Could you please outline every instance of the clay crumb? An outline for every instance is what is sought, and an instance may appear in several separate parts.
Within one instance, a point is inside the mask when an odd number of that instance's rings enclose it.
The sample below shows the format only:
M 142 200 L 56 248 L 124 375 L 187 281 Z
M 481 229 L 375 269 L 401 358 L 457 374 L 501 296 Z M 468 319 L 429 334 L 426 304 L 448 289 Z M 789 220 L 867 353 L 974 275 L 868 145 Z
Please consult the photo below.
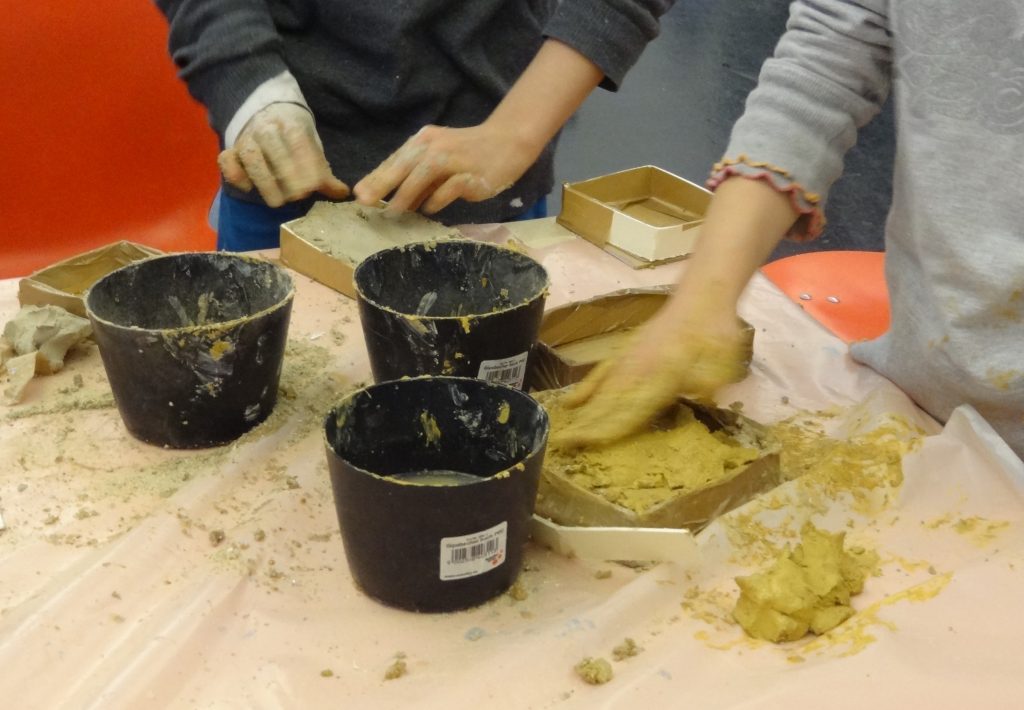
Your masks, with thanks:
M 320 672 L 321 677 L 328 678 L 333 677 L 333 671 L 330 669 L 325 669 Z
M 254 532 L 254 539 L 258 542 L 262 542 L 266 539 L 266 535 L 265 530 L 259 529 Z
M 601 580 L 611 578 L 612 576 L 612 571 L 609 569 L 600 569 L 602 570 L 597 570 L 594 574 L 595 579 Z
M 122 598 L 119 592 L 115 590 L 111 593 L 111 597 L 118 600 L 121 600 Z
M 578 676 L 585 682 L 592 685 L 599 685 L 609 682 L 613 676 L 613 671 L 611 665 L 606 659 L 586 657 L 577 664 L 574 669 Z
M 613 658 L 617 661 L 622 661 L 637 655 L 644 649 L 637 645 L 633 639 L 626 637 L 623 642 L 613 648 Z
M 226 538 L 225 533 L 221 530 L 212 530 L 209 534 L 209 540 L 211 544 L 216 547 L 220 545 Z
M 529 595 L 521 579 L 517 579 L 515 583 L 508 589 L 507 593 L 510 598 L 517 602 L 523 601 L 527 599 Z
M 397 679 L 407 674 L 408 671 L 404 653 L 400 652 L 395 655 L 394 661 L 386 670 L 384 676 L 384 680 L 392 680 Z

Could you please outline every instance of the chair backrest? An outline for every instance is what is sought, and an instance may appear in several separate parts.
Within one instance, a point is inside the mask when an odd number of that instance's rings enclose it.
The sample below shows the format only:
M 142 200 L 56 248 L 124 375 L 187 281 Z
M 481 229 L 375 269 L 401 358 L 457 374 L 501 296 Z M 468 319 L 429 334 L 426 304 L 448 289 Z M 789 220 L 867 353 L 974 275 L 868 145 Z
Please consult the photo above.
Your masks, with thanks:
M 888 329 L 890 321 L 889 297 L 884 272 L 884 252 L 858 251 L 823 251 L 803 253 L 779 259 L 762 267 L 762 272 L 792 300 L 803 307 L 806 312 L 834 334 L 848 343 L 877 337 Z
M 21 4 L 0 23 L 0 94 L 4 105 L 0 119 L 0 165 L 5 177 L 0 193 L 0 278 L 22 275 L 57 260 L 123 238 L 170 251 L 212 249 L 216 238 L 205 219 L 217 186 L 217 142 L 203 111 L 189 96 L 167 52 L 167 23 L 153 4 L 142 0 L 109 0 L 99 5 L 78 0 L 56 0 Z

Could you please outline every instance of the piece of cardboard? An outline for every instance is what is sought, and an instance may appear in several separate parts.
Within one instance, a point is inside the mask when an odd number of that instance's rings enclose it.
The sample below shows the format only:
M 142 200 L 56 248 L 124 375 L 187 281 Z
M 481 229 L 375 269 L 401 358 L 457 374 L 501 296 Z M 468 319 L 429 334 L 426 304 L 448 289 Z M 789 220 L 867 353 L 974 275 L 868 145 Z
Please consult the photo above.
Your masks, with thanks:
M 528 389 L 539 390 L 562 388 L 580 380 L 599 362 L 616 354 L 627 342 L 632 329 L 649 319 L 666 301 L 670 292 L 669 286 L 649 289 L 627 289 L 580 302 L 572 303 L 552 310 L 545 314 L 536 343 L 531 355 L 527 377 Z
M 562 207 L 557 221 L 575 233 L 599 246 L 634 268 L 640 268 L 685 257 L 693 251 L 711 195 L 708 190 L 655 166 L 643 166 L 578 182 L 563 184 Z
M 613 503 L 595 492 L 579 486 L 546 461 L 541 476 L 535 510 L 536 514 L 563 526 L 578 527 L 682 528 L 697 532 L 718 516 L 777 486 L 781 481 L 780 457 L 781 445 L 763 426 L 730 410 L 709 407 L 690 401 L 682 401 L 713 431 L 720 431 L 743 444 L 757 449 L 761 453 L 756 460 L 733 471 L 729 477 L 717 480 L 703 488 L 677 494 L 640 513 Z M 547 391 L 538 397 L 541 402 L 557 394 Z
M 546 546 L 556 553 L 565 556 L 588 560 L 617 561 L 669 562 L 689 567 L 696 566 L 700 561 L 700 551 L 695 538 L 688 530 L 663 528 L 605 527 L 562 526 L 535 514 L 531 526 L 531 537 L 535 542 Z
M 408 212 L 392 215 L 384 211 L 383 207 L 368 207 L 352 202 L 337 203 L 319 202 L 305 216 L 282 224 L 280 230 L 281 261 L 287 266 L 351 298 L 355 298 L 356 292 L 352 281 L 354 270 L 363 259 L 380 250 L 422 241 L 456 238 L 461 238 L 461 234 L 456 228 L 448 227 L 416 213 Z
M 65 259 L 37 271 L 20 281 L 18 297 L 20 305 L 55 305 L 81 317 L 86 317 L 83 295 L 99 279 L 115 270 L 132 263 L 165 253 L 152 247 L 127 241 L 120 241 Z

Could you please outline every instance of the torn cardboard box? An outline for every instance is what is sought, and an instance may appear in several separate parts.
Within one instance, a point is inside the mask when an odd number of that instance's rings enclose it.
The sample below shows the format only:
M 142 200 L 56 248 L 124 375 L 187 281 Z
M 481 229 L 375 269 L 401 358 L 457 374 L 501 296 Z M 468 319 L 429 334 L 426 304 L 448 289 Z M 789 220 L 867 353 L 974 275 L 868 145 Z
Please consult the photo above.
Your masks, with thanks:
M 393 215 L 385 213 L 383 208 L 362 206 L 354 202 L 335 203 L 319 201 L 304 217 L 284 223 L 280 231 L 281 259 L 285 265 L 351 298 L 356 298 L 352 279 L 355 268 L 363 259 L 378 251 L 415 242 L 455 238 L 462 238 L 459 231 L 412 212 L 405 212 Z
M 33 273 L 19 282 L 19 301 L 22 306 L 34 305 L 38 306 L 51 305 L 57 306 L 77 316 L 86 317 L 82 295 L 99 279 L 115 270 L 134 262 L 164 253 L 157 249 L 127 241 L 120 241 L 62 260 Z
M 707 189 L 654 166 L 643 166 L 583 181 L 563 184 L 562 207 L 557 221 L 575 233 L 599 246 L 634 268 L 640 268 L 684 257 L 693 251 L 711 195 Z

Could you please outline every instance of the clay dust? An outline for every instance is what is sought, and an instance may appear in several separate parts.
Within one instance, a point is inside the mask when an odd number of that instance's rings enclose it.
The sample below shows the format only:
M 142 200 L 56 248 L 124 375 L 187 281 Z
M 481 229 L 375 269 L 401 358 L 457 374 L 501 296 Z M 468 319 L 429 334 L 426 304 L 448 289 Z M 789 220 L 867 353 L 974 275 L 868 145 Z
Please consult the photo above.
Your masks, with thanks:
M 327 348 L 290 338 L 284 360 L 276 408 L 266 420 L 229 445 L 201 450 L 166 450 L 139 442 L 125 432 L 97 356 L 85 363 L 79 357 L 69 362 L 68 372 L 59 376 L 76 384 L 53 386 L 32 404 L 1 410 L 0 421 L 13 440 L 15 470 L 8 472 L 18 488 L 3 495 L 8 520 L 21 522 L 7 530 L 2 543 L 16 545 L 23 538 L 40 535 L 53 545 L 95 546 L 121 535 L 150 516 L 169 513 L 179 518 L 183 533 L 201 532 L 205 537 L 225 527 L 222 516 L 228 514 L 241 520 L 250 519 L 275 491 L 294 491 L 294 478 L 273 454 L 245 474 L 261 481 L 262 498 L 238 499 L 213 504 L 218 518 L 213 521 L 196 520 L 182 513 L 177 501 L 180 491 L 213 476 L 227 463 L 237 458 L 241 451 L 288 427 L 280 447 L 286 449 L 304 440 L 321 427 L 323 413 L 354 384 L 333 379 L 328 374 L 331 356 Z M 231 557 L 231 532 L 218 543 L 220 558 Z M 329 485 L 316 496 L 330 501 Z
M 903 479 L 902 458 L 920 446 L 924 432 L 897 416 L 885 416 L 874 427 L 839 438 L 827 434 L 838 412 L 804 412 L 768 427 L 782 443 L 781 469 L 784 480 L 792 483 L 761 496 L 718 520 L 718 531 L 729 539 L 730 563 L 752 572 L 763 571 L 778 560 L 785 558 L 801 539 L 801 527 L 814 516 L 836 510 L 837 503 L 846 510 L 845 527 L 855 546 L 862 539 L 867 525 L 891 508 Z M 821 628 L 822 635 L 779 648 L 791 663 L 803 662 L 808 655 L 848 656 L 858 653 L 877 639 L 877 631 L 894 631 L 894 625 L 880 616 L 878 611 L 893 604 L 923 602 L 939 594 L 952 576 L 937 573 L 927 561 L 905 560 L 878 549 L 879 564 L 865 558 L 866 583 L 887 571 L 918 575 L 926 569 L 930 577 L 853 613 L 831 630 Z M 694 580 L 683 594 L 682 609 L 707 626 L 693 635 L 710 649 L 731 651 L 737 648 L 758 649 L 775 644 L 745 636 L 732 617 L 740 591 L 735 584 L 703 586 Z M 1001 529 L 990 521 L 983 521 L 960 533 L 966 536 L 983 529 L 982 535 Z M 960 518 L 952 516 L 935 524 L 955 530 Z M 851 592 L 859 586 L 852 583 Z

